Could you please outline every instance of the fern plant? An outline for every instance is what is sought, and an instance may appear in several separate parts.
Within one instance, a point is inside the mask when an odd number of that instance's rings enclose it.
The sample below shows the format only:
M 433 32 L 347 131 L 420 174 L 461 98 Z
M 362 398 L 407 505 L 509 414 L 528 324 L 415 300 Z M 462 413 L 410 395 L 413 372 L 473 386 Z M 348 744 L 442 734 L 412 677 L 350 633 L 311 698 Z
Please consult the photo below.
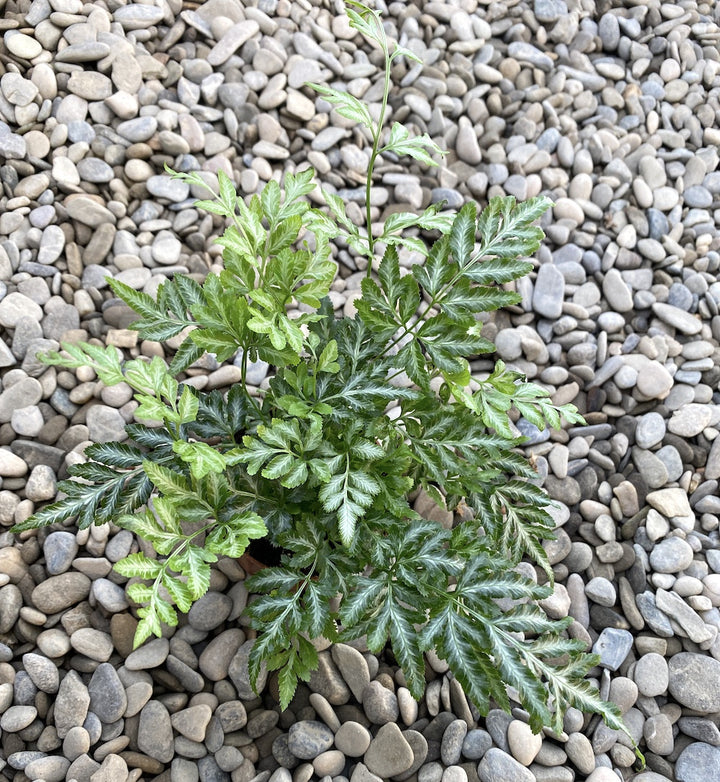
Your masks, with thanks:
M 126 594 L 139 605 L 135 645 L 173 625 L 209 587 L 211 566 L 219 557 L 240 557 L 253 539 L 263 538 L 280 551 L 280 562 L 249 578 L 248 587 L 257 596 L 246 611 L 258 634 L 249 663 L 253 682 L 264 665 L 279 672 L 281 706 L 288 707 L 299 679 L 307 680 L 319 661 L 313 638 L 347 641 L 366 636 L 369 649 L 379 653 L 389 644 L 415 698 L 424 694 L 425 651 L 436 649 L 482 713 L 494 703 L 509 710 L 509 685 L 528 713 L 534 731 L 548 725 L 560 732 L 566 705 L 601 714 L 612 728 L 623 728 L 618 709 L 602 700 L 585 675 L 598 661 L 566 634 L 570 619 L 550 620 L 537 603 L 551 593 L 553 575 L 541 542 L 553 536 L 548 496 L 537 486 L 535 473 L 518 448 L 523 439 L 510 421 L 514 411 L 540 428 L 583 422 L 573 405 L 554 406 L 545 391 L 499 361 L 489 375 L 472 376 L 468 357 L 493 354 L 494 344 L 483 336 L 479 314 L 519 302 L 512 283 L 529 272 L 544 233 L 534 224 L 551 203 L 544 196 L 519 204 L 512 198 L 493 198 L 481 212 L 470 202 L 453 217 L 434 205 L 421 214 L 393 214 L 376 237 L 351 222 L 338 195 L 323 191 L 329 212 L 311 208 L 305 197 L 316 187 L 311 168 L 269 182 L 260 195 L 244 200 L 221 171 L 218 192 L 197 206 L 228 221 L 222 237 L 224 269 L 200 284 L 181 274 L 162 284 L 155 299 L 112 279 L 112 291 L 140 315 L 134 327 L 141 339 L 164 341 L 188 331 L 168 366 L 161 358 L 125 360 L 115 347 L 68 343 L 44 360 L 68 368 L 91 366 L 105 385 L 127 382 L 139 403 L 125 443 L 94 444 L 86 449 L 87 462 L 69 467 L 72 478 L 60 484 L 64 496 L 14 528 L 19 531 L 75 519 L 79 528 L 110 521 L 148 541 L 154 553 L 132 553 L 114 567 L 130 580 Z M 412 137 L 402 125 L 384 128 L 392 60 L 415 55 L 388 42 L 378 13 L 355 3 L 347 10 L 352 25 L 385 53 L 385 88 L 379 120 L 356 98 L 327 86 L 313 85 L 323 99 L 364 128 L 372 146 L 367 182 L 369 190 L 376 161 L 381 155 L 409 156 L 429 166 L 441 152 L 428 136 Z M 342 241 L 368 262 L 355 317 L 336 318 L 327 296 L 336 274 L 331 242 Z M 239 364 L 243 380 L 227 392 L 199 392 L 182 381 L 183 373 L 206 353 Z M 418 516 L 407 498 L 420 488 L 457 515 L 452 530 Z M 271 365 L 268 387 L 251 391 L 245 382 L 249 360 Z M 526 556 L 547 574 L 544 586 L 520 574 L 516 566 Z M 423 252 L 424 262 L 404 270 L 398 261 L 401 247 Z M 198 174 L 171 174 L 191 184 L 204 184 Z M 427 242 L 421 231 L 436 231 L 436 239 Z

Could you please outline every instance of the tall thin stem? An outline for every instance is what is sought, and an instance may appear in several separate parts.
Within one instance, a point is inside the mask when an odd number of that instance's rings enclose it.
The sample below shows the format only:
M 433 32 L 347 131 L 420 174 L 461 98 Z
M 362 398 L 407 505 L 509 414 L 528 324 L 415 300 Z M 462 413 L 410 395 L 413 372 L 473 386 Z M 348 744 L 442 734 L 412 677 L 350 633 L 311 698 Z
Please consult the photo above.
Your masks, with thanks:
M 384 124 L 388 101 L 391 81 L 391 58 L 389 54 L 387 38 L 383 27 L 378 19 L 378 26 L 380 33 L 378 40 L 382 48 L 385 62 L 384 67 L 384 86 L 380 112 L 376 128 L 373 134 L 373 146 L 368 168 L 365 197 L 366 203 L 366 223 L 368 242 L 368 257 L 367 278 L 371 276 L 373 264 L 375 242 L 372 231 L 371 202 L 371 193 L 375 163 L 379 154 L 381 136 Z

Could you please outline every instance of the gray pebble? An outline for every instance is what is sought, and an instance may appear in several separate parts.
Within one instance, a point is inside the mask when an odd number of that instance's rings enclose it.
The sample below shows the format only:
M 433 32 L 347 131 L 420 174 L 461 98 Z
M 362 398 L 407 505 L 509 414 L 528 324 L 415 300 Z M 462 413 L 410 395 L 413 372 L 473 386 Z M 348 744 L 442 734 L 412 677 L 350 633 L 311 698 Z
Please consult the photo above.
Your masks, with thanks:
M 701 713 L 712 713 L 720 710 L 720 662 L 704 655 L 684 652 L 672 657 L 669 662 L 669 683 L 668 688 L 672 696 L 682 705 Z
M 532 304 L 535 312 L 542 317 L 552 320 L 559 318 L 562 312 L 562 306 L 564 298 L 565 282 L 562 274 L 554 264 L 544 264 L 539 267 L 534 288 Z
M 334 739 L 332 731 L 325 724 L 312 720 L 303 720 L 293 724 L 290 728 L 288 736 L 288 748 L 295 757 L 304 760 L 311 760 L 332 747 Z
M 169 713 L 166 707 L 160 702 L 156 700 L 151 700 L 145 705 L 140 713 L 138 731 L 138 748 L 147 755 L 163 763 L 170 763 L 174 755 L 173 732 Z
M 478 776 L 481 782 L 495 782 L 499 779 L 507 780 L 507 782 L 535 782 L 535 778 L 531 771 L 500 749 L 493 747 L 487 751 L 478 766 Z
M 43 547 L 43 551 L 45 558 L 47 571 L 52 575 L 57 575 L 66 572 L 71 566 L 73 560 L 76 556 L 79 548 L 75 535 L 69 532 L 61 531 L 56 531 L 49 534 L 45 540 Z
M 38 690 L 48 693 L 53 694 L 57 692 L 59 685 L 59 672 L 56 664 L 46 657 L 33 653 L 27 653 L 23 655 L 23 666 L 25 670 Z
M 127 698 L 124 686 L 120 680 L 114 666 L 109 663 L 101 663 L 94 672 L 88 686 L 88 691 L 90 695 L 90 708 L 100 719 L 103 723 L 110 724 L 120 719 L 125 712 L 127 705 Z
M 675 774 L 678 782 L 717 782 L 720 778 L 720 748 L 700 742 L 696 742 L 687 746 L 678 756 L 675 767 Z
M 667 690 L 669 678 L 668 664 L 664 657 L 656 653 L 649 653 L 640 657 L 635 665 L 633 677 L 641 694 L 647 697 L 653 697 L 664 694 Z
M 395 722 L 389 722 L 381 726 L 371 742 L 363 758 L 365 764 L 369 771 L 384 777 L 397 775 L 407 771 L 413 765 L 414 755 L 412 748 Z
M 664 573 L 676 573 L 686 569 L 693 560 L 694 552 L 688 543 L 680 537 L 671 537 L 658 543 L 650 553 L 650 564 L 655 572 Z
M 218 592 L 210 591 L 194 603 L 188 614 L 188 620 L 191 626 L 197 630 L 210 631 L 221 625 L 229 615 L 232 608 L 232 600 L 226 595 Z
M 363 710 L 371 722 L 378 725 L 382 725 L 386 723 L 395 722 L 399 716 L 399 710 L 397 696 L 377 681 L 373 681 L 363 690 L 362 697 Z
M 633 643 L 633 635 L 626 630 L 606 627 L 601 633 L 598 639 L 593 646 L 593 654 L 598 654 L 600 657 L 600 665 L 613 671 L 617 670 L 624 661 L 629 653 Z

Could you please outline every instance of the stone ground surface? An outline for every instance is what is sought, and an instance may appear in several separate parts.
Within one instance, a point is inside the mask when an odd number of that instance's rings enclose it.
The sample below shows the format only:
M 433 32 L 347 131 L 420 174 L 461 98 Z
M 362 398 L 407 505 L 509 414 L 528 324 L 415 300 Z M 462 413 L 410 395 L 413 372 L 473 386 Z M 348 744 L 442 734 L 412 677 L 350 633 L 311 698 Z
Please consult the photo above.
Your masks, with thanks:
M 386 8 L 388 32 L 423 58 L 424 65 L 396 65 L 392 117 L 436 139 L 449 153 L 432 171 L 384 160 L 371 195 L 375 217 L 445 199 L 450 207 L 507 193 L 522 199 L 545 192 L 556 202 L 542 222 L 548 235 L 515 311 L 498 313 L 485 325 L 502 358 L 550 388 L 557 403 L 575 402 L 589 425 L 547 434 L 519 421 L 547 489 L 559 502 L 557 540 L 547 546 L 558 584 L 544 608 L 553 616 L 573 616 L 571 631 L 602 655 L 594 674 L 604 695 L 618 703 L 649 764 L 637 782 L 718 782 L 720 778 L 720 496 L 720 280 L 720 169 L 720 6 L 711 2 L 642 0 L 460 0 L 453 2 L 394 2 Z M 342 196 L 359 223 L 369 149 L 366 138 L 302 85 L 309 79 L 341 86 L 375 104 L 381 96 L 377 56 L 350 29 L 336 2 L 298 0 L 125 3 L 121 0 L 0 0 L 0 522 L 6 529 L 55 496 L 56 485 L 89 442 L 120 440 L 136 406 L 127 387 L 103 388 L 89 370 L 55 371 L 35 357 L 63 340 L 95 338 L 133 355 L 163 352 L 126 328 L 135 316 L 108 291 L 109 275 L 148 293 L 177 272 L 201 278 L 219 262 L 218 223 L 191 207 L 197 193 L 163 175 L 163 163 L 201 174 L 212 185 L 224 170 L 246 194 L 309 161 L 326 187 Z M 391 662 L 342 644 L 322 651 L 320 669 L 286 713 L 278 713 L 272 677 L 260 698 L 248 688 L 246 660 L 251 637 L 238 618 L 248 598 L 237 562 L 220 561 L 208 592 L 173 636 L 130 650 L 135 620 L 112 564 L 138 546 L 131 533 L 107 526 L 80 532 L 71 527 L 0 538 L 0 721 L 3 777 L 15 780 L 266 782 L 414 780 L 421 782 L 613 782 L 634 777 L 629 740 L 571 709 L 562 736 L 532 737 L 519 711 L 480 718 L 440 660 L 429 658 L 426 697 L 413 702 Z M 336 309 L 351 311 L 361 275 L 352 256 L 340 247 L 341 277 L 332 294 Z M 189 373 L 196 388 L 227 387 L 240 370 L 207 361 Z M 253 383 L 265 379 L 262 365 L 253 368 Z

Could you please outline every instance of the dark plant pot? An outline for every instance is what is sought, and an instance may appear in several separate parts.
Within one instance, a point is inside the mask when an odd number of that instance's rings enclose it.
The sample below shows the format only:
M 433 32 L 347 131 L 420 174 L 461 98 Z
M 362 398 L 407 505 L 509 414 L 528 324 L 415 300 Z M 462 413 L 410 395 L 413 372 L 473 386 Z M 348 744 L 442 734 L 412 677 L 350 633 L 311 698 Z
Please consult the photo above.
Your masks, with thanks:
M 253 575 L 268 567 L 279 565 L 281 560 L 282 549 L 272 544 L 266 539 L 259 539 L 250 541 L 250 544 L 239 560 L 241 566 L 248 576 Z

